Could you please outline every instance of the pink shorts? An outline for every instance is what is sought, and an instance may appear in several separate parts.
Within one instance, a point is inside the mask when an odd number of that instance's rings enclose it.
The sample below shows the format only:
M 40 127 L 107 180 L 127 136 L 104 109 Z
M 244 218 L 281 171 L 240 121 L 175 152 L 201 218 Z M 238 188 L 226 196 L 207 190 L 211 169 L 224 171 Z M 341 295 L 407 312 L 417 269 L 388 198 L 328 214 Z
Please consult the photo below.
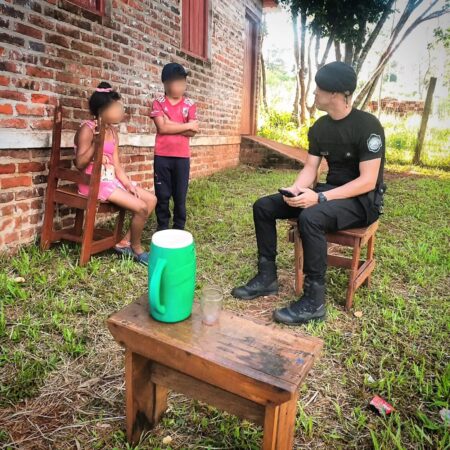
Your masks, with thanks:
M 122 183 L 121 183 L 117 178 L 111 181 L 101 181 L 100 184 L 98 196 L 98 199 L 102 201 L 107 201 L 113 192 L 118 188 L 126 191 L 126 189 Z M 78 190 L 79 194 L 84 196 L 88 196 L 89 192 L 89 185 L 78 184 Z M 137 182 L 131 182 L 133 186 L 137 186 Z

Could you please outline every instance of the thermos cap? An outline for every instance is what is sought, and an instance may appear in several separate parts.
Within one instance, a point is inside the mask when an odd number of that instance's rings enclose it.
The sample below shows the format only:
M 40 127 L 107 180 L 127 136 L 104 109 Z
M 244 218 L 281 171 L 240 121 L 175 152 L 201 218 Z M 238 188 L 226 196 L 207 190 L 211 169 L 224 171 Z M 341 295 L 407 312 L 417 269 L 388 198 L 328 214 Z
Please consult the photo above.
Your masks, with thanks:
M 169 229 L 165 230 L 159 231 L 153 234 L 152 239 L 152 243 L 157 246 L 163 248 L 168 248 L 172 249 L 183 248 L 189 246 L 193 243 L 193 238 L 192 234 L 184 230 Z

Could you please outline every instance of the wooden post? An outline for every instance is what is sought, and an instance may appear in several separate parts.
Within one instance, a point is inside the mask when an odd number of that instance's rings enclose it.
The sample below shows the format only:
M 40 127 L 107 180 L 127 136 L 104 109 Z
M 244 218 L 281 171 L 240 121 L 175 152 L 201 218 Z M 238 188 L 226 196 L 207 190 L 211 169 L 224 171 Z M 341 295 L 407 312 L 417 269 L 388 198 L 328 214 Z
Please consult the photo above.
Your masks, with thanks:
M 413 159 L 413 164 L 421 164 L 421 156 L 429 115 L 431 111 L 432 101 L 433 94 L 435 89 L 437 78 L 435 77 L 431 77 L 429 87 L 428 87 L 426 99 L 420 127 L 419 131 Z

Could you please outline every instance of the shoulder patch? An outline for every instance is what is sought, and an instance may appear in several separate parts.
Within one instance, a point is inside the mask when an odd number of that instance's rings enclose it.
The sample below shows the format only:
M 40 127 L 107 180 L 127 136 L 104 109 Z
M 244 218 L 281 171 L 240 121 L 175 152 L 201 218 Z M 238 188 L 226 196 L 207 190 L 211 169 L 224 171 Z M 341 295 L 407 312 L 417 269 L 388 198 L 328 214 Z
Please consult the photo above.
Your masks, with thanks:
M 159 103 L 163 103 L 165 100 L 165 96 L 160 96 L 160 97 L 156 99 Z
M 379 151 L 382 146 L 382 140 L 380 135 L 372 133 L 369 137 L 367 141 L 367 146 L 369 151 L 376 153 Z
M 184 103 L 189 106 L 190 106 L 194 105 L 194 101 L 193 100 L 189 98 L 185 98 Z

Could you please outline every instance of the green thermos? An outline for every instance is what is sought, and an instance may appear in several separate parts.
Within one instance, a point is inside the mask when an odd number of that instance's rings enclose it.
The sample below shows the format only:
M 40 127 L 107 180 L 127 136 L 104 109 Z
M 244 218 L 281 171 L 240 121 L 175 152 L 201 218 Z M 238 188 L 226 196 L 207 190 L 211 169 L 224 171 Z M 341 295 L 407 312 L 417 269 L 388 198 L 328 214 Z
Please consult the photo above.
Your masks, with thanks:
M 193 305 L 196 277 L 196 254 L 193 238 L 189 231 L 170 229 L 154 233 L 152 237 L 148 270 L 150 315 L 155 319 L 162 322 L 173 323 L 187 319 L 191 314 Z

